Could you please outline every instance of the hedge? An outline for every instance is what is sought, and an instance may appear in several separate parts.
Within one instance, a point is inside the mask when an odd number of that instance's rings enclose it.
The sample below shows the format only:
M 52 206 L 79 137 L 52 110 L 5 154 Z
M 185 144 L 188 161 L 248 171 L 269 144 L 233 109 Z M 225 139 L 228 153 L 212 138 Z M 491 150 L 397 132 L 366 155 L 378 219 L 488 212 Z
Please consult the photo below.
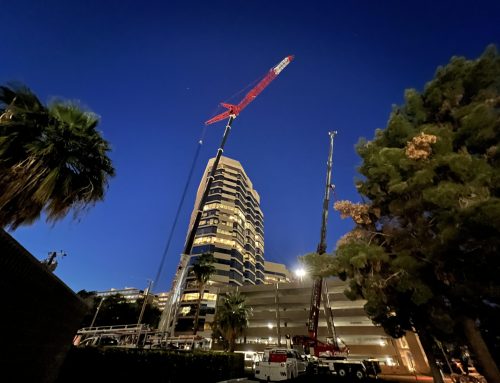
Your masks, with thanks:
M 199 382 L 210 383 L 244 376 L 244 354 L 235 354 L 195 351 L 196 352 L 135 349 L 128 349 L 115 347 L 105 348 L 88 347 L 71 349 L 62 367 L 56 383 L 103 382 L 144 382 L 150 379 L 156 383 Z

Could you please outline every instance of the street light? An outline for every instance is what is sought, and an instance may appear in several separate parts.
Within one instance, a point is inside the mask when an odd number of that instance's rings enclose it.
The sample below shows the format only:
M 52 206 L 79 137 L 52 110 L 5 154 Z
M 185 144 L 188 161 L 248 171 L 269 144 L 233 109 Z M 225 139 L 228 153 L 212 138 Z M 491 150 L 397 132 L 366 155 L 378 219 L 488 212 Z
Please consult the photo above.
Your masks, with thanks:
M 55 251 L 49 252 L 47 258 L 40 263 L 44 264 L 49 270 L 49 271 L 54 272 L 58 264 L 57 260 L 57 256 L 64 257 L 68 254 L 64 253 L 62 250 L 58 253 Z
M 295 274 L 299 279 L 301 283 L 303 280 L 303 278 L 306 274 L 306 272 L 304 268 L 298 268 L 300 269 L 296 269 L 294 273 L 295 273 Z

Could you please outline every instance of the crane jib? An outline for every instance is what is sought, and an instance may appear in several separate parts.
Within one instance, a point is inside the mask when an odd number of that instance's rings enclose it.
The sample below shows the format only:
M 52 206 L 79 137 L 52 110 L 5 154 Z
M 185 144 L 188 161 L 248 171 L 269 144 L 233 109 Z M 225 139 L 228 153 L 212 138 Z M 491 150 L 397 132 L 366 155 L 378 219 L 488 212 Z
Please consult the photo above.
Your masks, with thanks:
M 295 57 L 291 55 L 284 58 L 279 64 L 272 68 L 258 84 L 247 93 L 240 103 L 236 105 L 224 103 L 221 103 L 222 106 L 228 109 L 205 122 L 205 125 L 209 125 L 211 124 L 225 119 L 232 115 L 236 117 L 240 112 L 262 92 L 293 59 Z
M 273 68 L 273 72 L 277 75 L 293 60 L 293 56 L 288 56 L 280 62 L 277 66 Z

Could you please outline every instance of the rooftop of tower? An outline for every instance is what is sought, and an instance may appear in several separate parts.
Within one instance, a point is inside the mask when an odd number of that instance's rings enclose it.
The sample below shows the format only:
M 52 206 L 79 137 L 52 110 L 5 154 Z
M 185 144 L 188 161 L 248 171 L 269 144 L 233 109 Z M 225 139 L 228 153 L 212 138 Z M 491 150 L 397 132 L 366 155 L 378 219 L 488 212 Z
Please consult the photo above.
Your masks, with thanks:
M 225 156 L 221 156 L 219 164 L 219 168 L 221 164 L 232 166 L 240 169 L 241 173 L 245 176 L 246 181 L 248 185 L 252 190 L 255 194 L 255 196 L 259 204 L 260 204 L 260 195 L 254 187 L 252 182 L 247 174 L 244 169 L 241 163 L 237 160 L 235 160 Z M 209 159 L 208 163 L 207 168 L 211 166 L 215 160 L 215 156 L 214 158 Z

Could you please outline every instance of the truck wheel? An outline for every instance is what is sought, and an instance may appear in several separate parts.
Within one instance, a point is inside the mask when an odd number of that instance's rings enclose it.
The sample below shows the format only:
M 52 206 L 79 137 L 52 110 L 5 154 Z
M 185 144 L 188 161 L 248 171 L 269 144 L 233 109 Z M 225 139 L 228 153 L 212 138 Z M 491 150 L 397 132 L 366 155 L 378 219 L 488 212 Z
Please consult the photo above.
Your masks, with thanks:
M 343 368 L 339 368 L 337 373 L 340 378 L 345 378 L 347 377 L 347 373 L 346 369 L 342 367 Z
M 355 378 L 358 380 L 363 380 L 365 377 L 365 373 L 361 370 L 356 370 L 355 373 Z

